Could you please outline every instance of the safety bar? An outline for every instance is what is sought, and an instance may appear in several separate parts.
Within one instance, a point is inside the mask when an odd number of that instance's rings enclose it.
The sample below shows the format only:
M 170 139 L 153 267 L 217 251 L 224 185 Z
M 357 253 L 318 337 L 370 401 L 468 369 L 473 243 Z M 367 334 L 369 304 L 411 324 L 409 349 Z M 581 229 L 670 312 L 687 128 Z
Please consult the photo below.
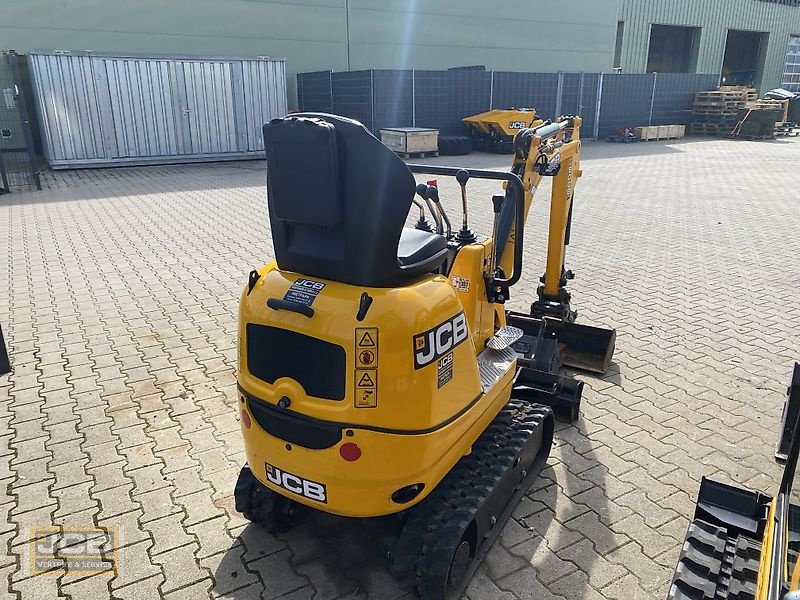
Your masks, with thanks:
M 524 223 L 524 187 L 520 178 L 516 174 L 508 172 L 484 170 L 467 170 L 470 177 L 508 182 L 514 190 L 515 212 L 514 228 L 515 227 L 513 272 L 509 278 L 493 278 L 493 286 L 509 287 L 517 283 L 521 277 L 522 271 Z M 454 177 L 463 168 L 417 164 L 407 164 L 412 173 L 437 175 Z M 506 241 L 493 240 L 496 247 Z

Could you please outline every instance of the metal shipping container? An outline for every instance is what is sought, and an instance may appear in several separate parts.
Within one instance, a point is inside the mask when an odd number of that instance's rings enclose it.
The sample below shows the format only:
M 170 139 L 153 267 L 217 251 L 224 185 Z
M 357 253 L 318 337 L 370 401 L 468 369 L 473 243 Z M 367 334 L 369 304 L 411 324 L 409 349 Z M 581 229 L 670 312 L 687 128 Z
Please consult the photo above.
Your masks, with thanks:
M 284 116 L 287 111 L 285 61 L 265 58 L 169 56 L 35 50 L 28 55 L 34 85 L 45 157 L 53 168 L 66 168 L 250 158 L 264 150 L 260 126 L 271 119 Z

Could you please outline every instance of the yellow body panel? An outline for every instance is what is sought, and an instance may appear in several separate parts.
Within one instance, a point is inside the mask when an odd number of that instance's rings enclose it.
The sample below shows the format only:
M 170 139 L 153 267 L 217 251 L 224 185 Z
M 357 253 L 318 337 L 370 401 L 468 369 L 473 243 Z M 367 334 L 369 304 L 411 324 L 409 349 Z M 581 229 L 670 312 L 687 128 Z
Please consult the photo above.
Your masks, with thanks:
M 506 136 L 514 136 L 519 130 L 544 123 L 537 115 L 535 109 L 493 109 L 488 111 L 462 119 L 464 123 L 475 128 L 479 131 L 486 134 L 494 132 Z
M 260 269 L 260 279 L 249 293 L 246 288 L 240 300 L 239 341 L 239 384 L 243 393 L 240 409 L 249 412 L 251 427 L 241 424 L 247 457 L 252 472 L 263 484 L 297 501 L 343 516 L 377 516 L 401 511 L 423 499 L 449 471 L 508 400 L 515 369 L 513 362 L 492 389 L 483 394 L 476 359 L 497 324 L 505 324 L 503 309 L 487 301 L 483 271 L 491 244 L 491 240 L 460 248 L 449 277 L 429 274 L 401 288 L 366 288 L 312 277 L 325 286 L 313 301 L 313 317 L 266 307 L 268 298 L 283 298 L 292 284 L 303 276 L 279 270 L 275 262 Z M 343 347 L 346 354 L 345 397 L 339 401 L 309 396 L 299 382 L 284 376 L 269 384 L 249 372 L 246 326 L 251 323 L 284 329 Z M 301 447 L 272 436 L 258 425 L 246 397 L 250 396 L 275 407 L 283 397 L 291 399 L 290 412 L 340 426 L 347 432 L 335 446 L 317 451 Z M 415 353 L 426 351 L 431 330 L 463 313 L 467 331 L 464 341 L 422 367 L 415 360 Z M 292 475 L 326 485 L 327 501 L 324 505 L 297 494 L 290 494 L 267 479 L 266 462 Z M 375 332 L 375 363 L 367 370 L 359 361 L 359 337 L 363 331 Z M 412 501 L 401 506 L 390 499 L 395 490 L 416 483 L 424 483 L 424 491 Z M 366 370 L 375 381 L 370 407 L 362 406 L 359 379 Z M 344 443 L 357 443 L 363 455 L 355 462 L 346 462 L 338 451 Z M 365 291 L 374 299 L 363 321 L 356 321 L 360 298 Z M 442 360 L 452 360 L 450 379 L 442 378 Z
M 485 266 L 484 261 L 492 250 L 491 239 L 480 243 L 472 244 L 461 249 L 449 273 L 449 278 L 458 295 L 468 320 L 471 336 L 476 349 L 482 349 L 487 339 L 491 337 L 497 328 L 505 325 L 506 319 L 505 312 L 500 305 L 493 304 L 486 301 L 486 288 L 484 278 Z
M 404 435 L 373 431 L 352 427 L 353 437 L 343 437 L 342 443 L 356 443 L 362 451 L 361 459 L 348 463 L 339 454 L 340 445 L 324 450 L 310 450 L 295 445 L 288 451 L 285 442 L 266 433 L 254 422 L 250 430 L 242 426 L 248 464 L 257 479 L 272 489 L 301 503 L 341 516 L 364 517 L 387 515 L 406 509 L 424 499 L 450 470 L 457 461 L 470 450 L 471 442 L 479 436 L 509 399 L 514 369 L 469 411 L 453 422 L 430 433 Z M 327 503 L 321 504 L 299 495 L 289 494 L 266 478 L 265 462 L 309 480 L 324 483 L 327 489 Z M 403 486 L 422 482 L 425 488 L 413 501 L 402 505 L 390 501 L 392 493 Z
M 776 503 L 773 497 L 768 514 L 762 544 L 761 554 L 757 580 L 755 600 L 768 600 L 768 587 L 770 571 L 770 564 L 774 540 L 776 521 Z M 782 578 L 786 579 L 785 572 Z

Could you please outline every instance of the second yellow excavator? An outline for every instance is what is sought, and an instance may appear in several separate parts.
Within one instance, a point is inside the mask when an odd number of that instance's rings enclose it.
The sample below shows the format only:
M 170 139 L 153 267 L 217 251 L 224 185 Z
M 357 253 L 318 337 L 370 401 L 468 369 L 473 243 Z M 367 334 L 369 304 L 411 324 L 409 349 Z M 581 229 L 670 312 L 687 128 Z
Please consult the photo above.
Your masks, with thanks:
M 543 119 L 537 115 L 536 110 L 532 108 L 512 108 L 508 109 L 494 109 L 461 119 L 469 127 L 472 140 L 472 149 L 477 150 L 505 154 L 510 154 L 514 151 L 513 140 L 515 135 L 522 130 L 535 127 L 544 124 Z

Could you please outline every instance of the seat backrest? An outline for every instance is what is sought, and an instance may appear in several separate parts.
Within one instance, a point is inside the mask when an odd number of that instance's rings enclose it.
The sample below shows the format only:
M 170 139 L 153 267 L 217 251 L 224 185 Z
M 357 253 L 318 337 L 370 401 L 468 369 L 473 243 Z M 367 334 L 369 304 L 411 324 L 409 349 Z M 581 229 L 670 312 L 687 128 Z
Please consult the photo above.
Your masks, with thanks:
M 347 118 L 321 113 L 299 113 L 271 121 L 263 126 L 267 166 L 268 205 L 275 253 L 279 268 L 306 275 L 358 285 L 381 287 L 397 284 L 408 277 L 400 268 L 397 258 L 398 241 L 415 192 L 415 179 L 401 159 L 372 135 L 361 123 Z

